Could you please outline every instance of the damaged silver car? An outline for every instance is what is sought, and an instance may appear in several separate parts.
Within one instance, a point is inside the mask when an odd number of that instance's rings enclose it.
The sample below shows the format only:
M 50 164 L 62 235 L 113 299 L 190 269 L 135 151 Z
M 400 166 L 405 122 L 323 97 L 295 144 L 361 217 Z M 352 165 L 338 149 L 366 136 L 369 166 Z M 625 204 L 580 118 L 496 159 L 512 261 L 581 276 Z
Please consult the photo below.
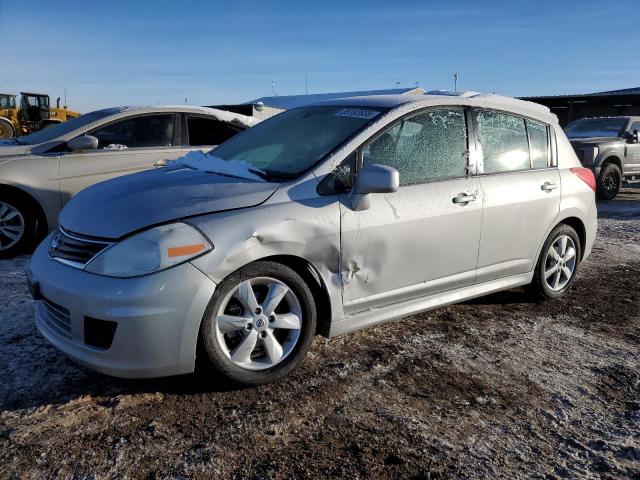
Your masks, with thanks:
M 234 137 L 208 154 L 194 155 L 155 170 L 130 175 L 92 186 L 74 197 L 60 214 L 58 229 L 39 246 L 28 268 L 31 292 L 37 300 L 36 325 L 45 338 L 77 362 L 107 374 L 124 377 L 153 377 L 193 372 L 199 355 L 230 379 L 247 384 L 266 383 L 285 376 L 302 361 L 316 333 L 330 337 L 504 289 L 524 286 L 543 298 L 557 299 L 567 291 L 592 247 L 596 230 L 595 182 L 591 171 L 582 167 L 556 119 L 544 106 L 493 95 L 467 93 L 455 95 L 383 96 L 342 99 L 289 110 Z

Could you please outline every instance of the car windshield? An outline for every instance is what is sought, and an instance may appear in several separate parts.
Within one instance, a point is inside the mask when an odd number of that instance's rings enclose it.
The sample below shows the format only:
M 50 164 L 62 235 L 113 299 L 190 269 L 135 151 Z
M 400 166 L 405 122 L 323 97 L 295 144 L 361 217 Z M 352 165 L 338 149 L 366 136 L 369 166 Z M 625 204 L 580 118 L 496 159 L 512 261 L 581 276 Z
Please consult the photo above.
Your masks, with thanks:
M 591 119 L 583 119 L 577 120 L 569 124 L 565 129 L 566 137 L 573 138 L 606 137 L 617 137 L 621 136 L 627 122 L 626 118 L 595 118 Z
M 34 145 L 52 141 L 77 129 L 79 129 L 92 123 L 119 112 L 120 109 L 109 108 L 84 114 L 78 117 L 65 122 L 53 125 L 31 134 L 19 137 L 15 140 L 19 143 L 26 145 Z
M 223 160 L 244 162 L 257 171 L 264 173 L 268 180 L 274 177 L 284 179 L 297 177 L 321 160 L 355 134 L 363 129 L 378 117 L 386 109 L 364 107 L 323 106 L 298 108 L 281 113 L 232 138 L 217 148 L 210 152 L 211 163 L 215 162 L 216 157 Z

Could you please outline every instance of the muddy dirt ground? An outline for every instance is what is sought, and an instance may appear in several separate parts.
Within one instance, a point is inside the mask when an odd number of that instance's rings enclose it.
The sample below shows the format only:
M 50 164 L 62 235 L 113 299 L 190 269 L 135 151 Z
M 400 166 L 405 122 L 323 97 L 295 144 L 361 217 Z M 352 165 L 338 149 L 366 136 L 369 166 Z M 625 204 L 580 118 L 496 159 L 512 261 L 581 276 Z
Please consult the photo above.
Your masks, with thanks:
M 127 381 L 110 378 L 77 366 L 51 347 L 36 332 L 32 319 L 33 303 L 27 294 L 22 268 L 29 258 L 0 262 L 0 478 L 24 477 L 105 478 L 308 478 L 331 477 L 364 478 L 483 478 L 565 477 L 640 478 L 640 189 L 627 189 L 616 201 L 600 204 L 599 235 L 592 255 L 583 265 L 573 290 L 562 300 L 538 304 L 516 289 L 335 339 L 317 339 L 307 360 L 292 376 L 274 385 L 239 390 L 211 376 L 197 375 L 149 381 Z

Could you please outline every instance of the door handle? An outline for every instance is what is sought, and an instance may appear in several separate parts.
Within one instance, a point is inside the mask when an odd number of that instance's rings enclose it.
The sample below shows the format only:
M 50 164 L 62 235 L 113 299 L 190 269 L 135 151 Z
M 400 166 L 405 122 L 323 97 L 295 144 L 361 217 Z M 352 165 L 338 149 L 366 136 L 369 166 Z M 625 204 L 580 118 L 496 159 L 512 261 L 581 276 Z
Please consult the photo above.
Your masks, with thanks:
M 452 199 L 452 200 L 454 204 L 458 204 L 463 206 L 467 204 L 476 200 L 476 194 L 471 194 L 461 193 Z
M 556 189 L 557 187 L 558 186 L 554 183 L 546 182 L 540 188 L 546 192 L 551 192 L 551 191 Z

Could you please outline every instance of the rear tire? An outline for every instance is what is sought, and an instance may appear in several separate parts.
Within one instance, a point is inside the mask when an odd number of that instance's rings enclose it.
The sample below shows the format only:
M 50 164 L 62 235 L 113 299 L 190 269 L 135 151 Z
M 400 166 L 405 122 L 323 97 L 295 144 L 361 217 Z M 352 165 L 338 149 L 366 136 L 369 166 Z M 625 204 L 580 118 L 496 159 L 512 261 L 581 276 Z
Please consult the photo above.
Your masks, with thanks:
M 532 281 L 525 289 L 537 298 L 542 299 L 557 299 L 564 295 L 573 283 L 577 274 L 582 253 L 580 241 L 576 232 L 570 225 L 560 224 L 550 233 L 545 242 L 539 256 Z
M 15 134 L 15 130 L 10 122 L 4 119 L 0 119 L 0 139 L 8 139 L 12 138 Z
M 597 185 L 597 195 L 599 199 L 606 200 L 611 200 L 616 197 L 622 185 L 622 173 L 618 165 L 611 163 L 607 163 L 602 169 L 598 178 Z
M 37 217 L 30 203 L 21 198 L 14 195 L 8 195 L 5 193 L 0 193 L 0 259 L 11 258 L 19 254 L 28 252 L 33 246 L 37 238 L 37 228 L 38 226 Z
M 256 385 L 276 381 L 291 372 L 304 358 L 311 345 L 316 329 L 317 315 L 313 296 L 307 284 L 293 269 L 275 262 L 258 261 L 236 271 L 220 283 L 204 315 L 200 332 L 204 353 L 214 368 L 232 381 L 247 385 Z

